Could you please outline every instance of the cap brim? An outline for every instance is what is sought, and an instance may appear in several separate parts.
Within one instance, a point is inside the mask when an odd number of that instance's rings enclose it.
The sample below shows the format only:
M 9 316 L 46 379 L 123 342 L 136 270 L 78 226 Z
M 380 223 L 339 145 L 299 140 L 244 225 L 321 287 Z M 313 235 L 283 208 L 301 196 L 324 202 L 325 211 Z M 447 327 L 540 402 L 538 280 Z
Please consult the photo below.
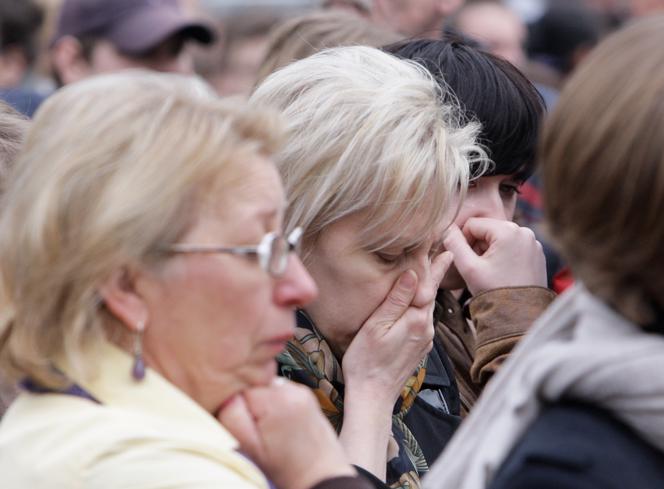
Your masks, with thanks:
M 126 19 L 106 32 L 104 37 L 109 41 L 121 52 L 128 54 L 142 54 L 156 47 L 163 41 L 176 34 L 181 34 L 187 38 L 195 40 L 203 44 L 211 44 L 215 39 L 214 29 L 203 22 L 191 19 L 183 12 L 176 8 L 162 7 L 164 8 L 147 8 Z

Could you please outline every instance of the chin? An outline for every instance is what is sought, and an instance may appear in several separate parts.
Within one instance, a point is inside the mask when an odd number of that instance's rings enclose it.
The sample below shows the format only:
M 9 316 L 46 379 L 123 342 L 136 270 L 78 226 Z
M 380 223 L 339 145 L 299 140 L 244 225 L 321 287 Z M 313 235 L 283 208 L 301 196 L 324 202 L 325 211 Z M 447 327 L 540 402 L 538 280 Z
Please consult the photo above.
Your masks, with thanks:
M 260 367 L 256 367 L 256 372 L 253 378 L 252 386 L 265 386 L 270 385 L 277 376 L 277 371 L 278 369 L 276 359 L 273 358 L 268 361 L 264 362 Z

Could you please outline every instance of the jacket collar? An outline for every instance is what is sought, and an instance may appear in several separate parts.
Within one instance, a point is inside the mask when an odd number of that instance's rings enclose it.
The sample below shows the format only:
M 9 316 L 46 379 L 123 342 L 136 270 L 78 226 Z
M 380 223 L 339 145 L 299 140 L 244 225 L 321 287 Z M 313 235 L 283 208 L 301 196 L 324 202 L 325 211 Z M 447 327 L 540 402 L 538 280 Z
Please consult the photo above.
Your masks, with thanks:
M 186 433 L 191 439 L 211 448 L 225 452 L 237 449 L 239 443 L 215 418 L 158 373 L 148 368 L 142 381 L 133 380 L 131 373 L 133 359 L 130 355 L 107 341 L 102 341 L 99 345 L 89 350 L 84 357 L 85 364 L 94 366 L 95 376 L 85 376 L 72 364 L 62 360 L 57 362 L 57 367 L 71 380 L 103 405 L 144 416 L 153 424 L 178 427 L 178 431 Z

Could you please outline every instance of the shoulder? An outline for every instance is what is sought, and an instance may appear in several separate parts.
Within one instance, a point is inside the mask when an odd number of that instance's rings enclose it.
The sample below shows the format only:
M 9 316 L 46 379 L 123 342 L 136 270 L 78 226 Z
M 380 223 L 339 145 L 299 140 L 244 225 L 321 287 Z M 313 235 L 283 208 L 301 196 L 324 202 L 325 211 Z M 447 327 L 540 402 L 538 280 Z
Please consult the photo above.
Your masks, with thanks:
M 0 425 L 0 471 L 3 475 L 3 483 L 9 481 L 8 487 L 29 487 L 36 489 L 55 487 L 82 487 L 98 489 L 127 486 L 129 482 L 135 487 L 143 489 L 174 488 L 200 489 L 218 487 L 222 483 L 244 489 L 267 488 L 264 477 L 252 463 L 237 453 L 230 446 L 226 451 L 192 442 L 186 432 L 162 424 L 143 415 L 126 410 L 99 405 L 85 399 L 60 395 L 26 395 L 21 396 L 10 409 Z
M 492 483 L 489 489 L 516 489 L 536 487 L 543 489 L 576 489 L 600 487 L 607 488 L 637 487 L 642 489 L 663 487 L 664 481 L 664 455 L 641 439 L 625 425 L 603 409 L 583 403 L 565 402 L 547 407 L 515 446 Z

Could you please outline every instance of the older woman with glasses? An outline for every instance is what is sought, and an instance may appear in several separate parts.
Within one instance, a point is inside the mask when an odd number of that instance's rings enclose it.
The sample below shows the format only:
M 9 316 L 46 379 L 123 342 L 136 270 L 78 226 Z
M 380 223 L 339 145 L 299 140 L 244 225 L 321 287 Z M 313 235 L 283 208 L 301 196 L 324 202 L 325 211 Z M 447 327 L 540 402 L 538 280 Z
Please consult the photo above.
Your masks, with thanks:
M 294 253 L 301 233 L 296 229 L 282 236 L 285 196 L 279 176 L 270 158 L 280 140 L 275 117 L 268 112 L 218 100 L 201 82 L 178 76 L 135 72 L 99 77 L 64 88 L 41 107 L 9 182 L 0 228 L 0 261 L 5 299 L 0 326 L 0 361 L 5 372 L 21 382 L 23 390 L 0 424 L 0 470 L 5 488 L 60 488 L 269 488 L 291 489 L 364 487 L 307 389 L 275 379 L 276 357 L 293 333 L 293 310 L 312 301 L 318 290 Z

